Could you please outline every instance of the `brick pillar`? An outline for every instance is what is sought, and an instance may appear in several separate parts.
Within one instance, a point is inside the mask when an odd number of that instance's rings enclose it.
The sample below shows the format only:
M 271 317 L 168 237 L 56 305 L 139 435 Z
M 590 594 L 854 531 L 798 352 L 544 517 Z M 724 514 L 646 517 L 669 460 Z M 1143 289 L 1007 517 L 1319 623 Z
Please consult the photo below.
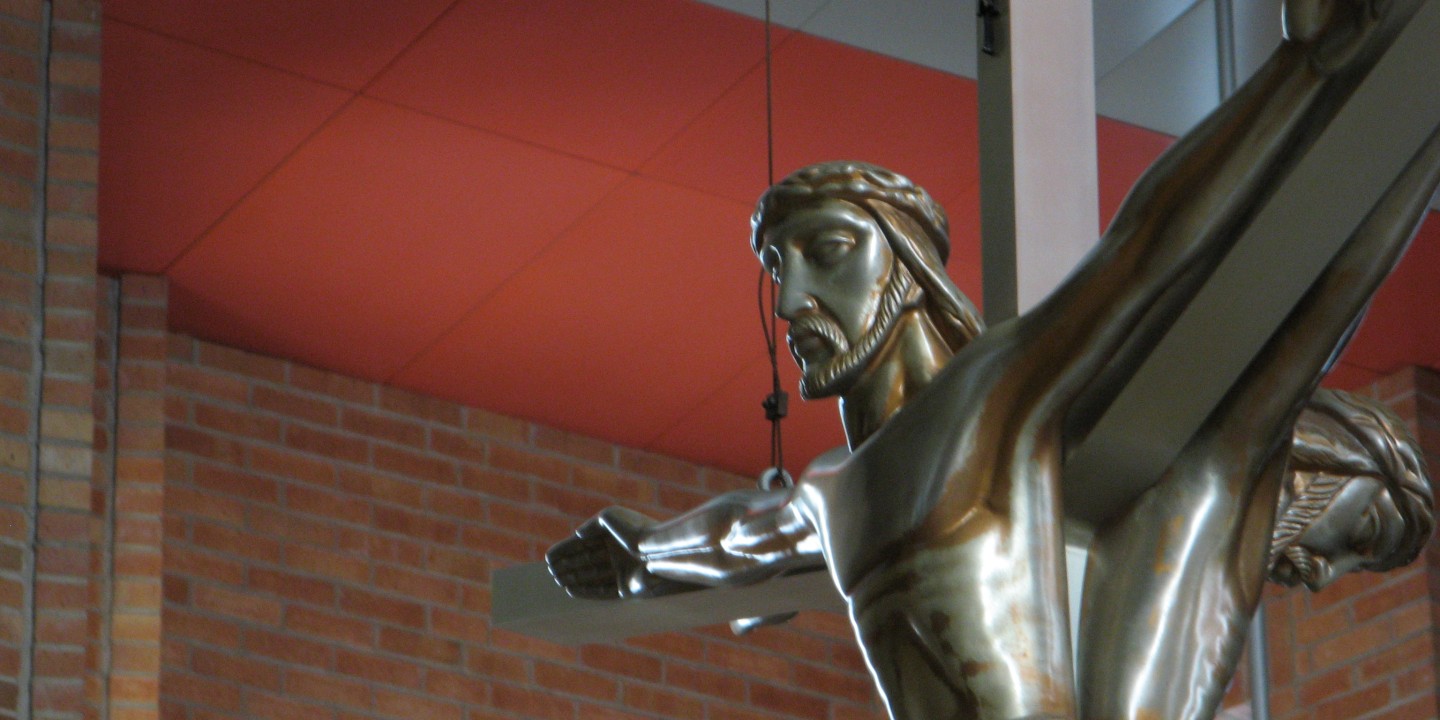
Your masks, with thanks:
M 0 3 L 0 185 L 0 411 L 0 717 L 71 718 L 84 714 L 92 599 L 92 410 L 97 228 L 95 216 L 98 159 L 99 17 L 98 2 L 7 0 Z
M 164 399 L 167 346 L 166 321 L 166 283 L 164 278 L 128 275 L 117 282 L 108 280 L 111 316 L 100 324 L 110 331 L 111 343 L 101 343 L 109 361 L 100 365 L 109 373 L 96 379 L 108 392 L 97 393 L 96 421 L 97 437 L 109 438 L 97 460 L 96 497 L 110 499 L 102 513 L 97 556 L 102 566 L 95 585 L 102 603 L 95 632 L 92 694 L 102 717 L 127 720 L 152 720 L 158 717 L 160 656 L 161 556 L 164 466 Z
M 37 180 L 40 173 L 38 115 L 39 55 L 38 3 L 25 3 L 18 7 L 5 6 L 0 25 L 5 30 L 0 51 L 7 65 L 7 81 L 0 85 L 0 197 L 0 320 L 0 463 L 0 717 L 17 717 L 22 701 L 27 703 L 31 640 L 29 608 L 33 558 L 31 547 L 32 464 L 38 431 L 36 314 L 39 303 L 36 226 Z

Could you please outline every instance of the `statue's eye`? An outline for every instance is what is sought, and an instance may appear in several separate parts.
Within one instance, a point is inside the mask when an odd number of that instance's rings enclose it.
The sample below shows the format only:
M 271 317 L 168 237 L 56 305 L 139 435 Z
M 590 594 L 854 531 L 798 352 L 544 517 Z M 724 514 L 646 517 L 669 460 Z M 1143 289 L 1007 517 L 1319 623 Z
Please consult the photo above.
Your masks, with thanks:
M 762 252 L 760 258 L 762 267 L 772 278 L 777 283 L 779 283 L 780 269 L 782 260 L 780 252 L 772 245 L 768 245 Z
M 855 247 L 855 239 L 847 233 L 836 231 L 829 231 L 816 236 L 810 245 L 807 255 L 822 265 L 828 265 L 839 261 Z
M 1353 549 L 1364 551 L 1370 549 L 1379 533 L 1379 519 L 1377 509 L 1373 506 L 1367 509 L 1350 538 L 1351 545 Z

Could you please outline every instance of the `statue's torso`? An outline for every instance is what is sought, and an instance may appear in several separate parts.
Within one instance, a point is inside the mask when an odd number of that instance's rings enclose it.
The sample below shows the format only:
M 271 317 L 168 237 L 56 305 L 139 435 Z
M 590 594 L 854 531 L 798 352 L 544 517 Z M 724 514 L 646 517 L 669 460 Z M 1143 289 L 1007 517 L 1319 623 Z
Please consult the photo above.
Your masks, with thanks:
M 1012 394 L 1017 384 L 1010 373 L 1015 336 L 1009 323 L 986 333 L 954 357 L 929 386 L 851 454 L 839 448 L 821 456 L 802 474 L 798 497 L 820 536 L 828 565 L 840 590 L 847 593 L 868 574 L 926 549 L 958 545 L 995 521 L 986 518 L 993 494 L 1009 492 L 1010 482 L 995 461 L 1026 428 L 1008 425 L 1019 415 Z

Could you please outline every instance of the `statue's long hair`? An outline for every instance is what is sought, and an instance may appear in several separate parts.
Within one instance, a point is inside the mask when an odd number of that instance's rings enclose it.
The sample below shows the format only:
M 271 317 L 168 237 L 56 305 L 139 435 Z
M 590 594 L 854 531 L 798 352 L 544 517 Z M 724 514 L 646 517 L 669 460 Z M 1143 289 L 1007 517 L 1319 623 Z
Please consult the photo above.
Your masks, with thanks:
M 899 174 L 871 164 L 854 161 L 832 161 L 807 166 L 790 174 L 762 195 L 752 218 L 751 248 L 758 254 L 763 249 L 765 232 L 783 220 L 788 213 L 821 199 L 834 198 L 853 203 L 871 215 L 882 230 L 894 254 L 922 289 L 924 310 L 953 353 L 984 331 L 984 324 L 973 305 L 949 278 L 944 269 L 950 248 L 947 219 L 943 210 L 927 192 Z
M 1281 555 L 1288 557 L 1303 574 L 1309 561 L 1297 541 L 1328 506 L 1345 483 L 1355 476 L 1367 476 L 1379 480 L 1390 494 L 1405 526 L 1400 541 L 1388 552 L 1364 563 L 1366 570 L 1382 571 L 1408 564 L 1420 553 L 1434 530 L 1433 503 L 1429 478 L 1420 449 L 1402 421 L 1378 402 L 1347 393 L 1321 389 L 1313 395 L 1295 427 L 1289 475 L 1282 488 L 1281 513 L 1273 532 L 1270 561 L 1272 569 Z

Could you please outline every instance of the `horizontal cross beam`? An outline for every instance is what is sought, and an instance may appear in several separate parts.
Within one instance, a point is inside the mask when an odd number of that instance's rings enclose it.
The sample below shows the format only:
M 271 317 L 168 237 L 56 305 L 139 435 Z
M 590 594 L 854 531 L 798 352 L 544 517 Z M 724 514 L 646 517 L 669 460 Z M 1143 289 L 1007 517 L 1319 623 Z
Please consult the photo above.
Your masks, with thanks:
M 711 625 L 745 617 L 761 617 L 802 610 L 843 611 L 846 607 L 827 572 L 815 571 L 780 577 L 755 585 L 707 589 L 629 601 L 581 600 L 569 597 L 550 575 L 544 563 L 532 563 L 496 570 L 492 577 L 492 617 L 497 627 L 550 641 L 571 644 L 611 641 L 628 637 Z

